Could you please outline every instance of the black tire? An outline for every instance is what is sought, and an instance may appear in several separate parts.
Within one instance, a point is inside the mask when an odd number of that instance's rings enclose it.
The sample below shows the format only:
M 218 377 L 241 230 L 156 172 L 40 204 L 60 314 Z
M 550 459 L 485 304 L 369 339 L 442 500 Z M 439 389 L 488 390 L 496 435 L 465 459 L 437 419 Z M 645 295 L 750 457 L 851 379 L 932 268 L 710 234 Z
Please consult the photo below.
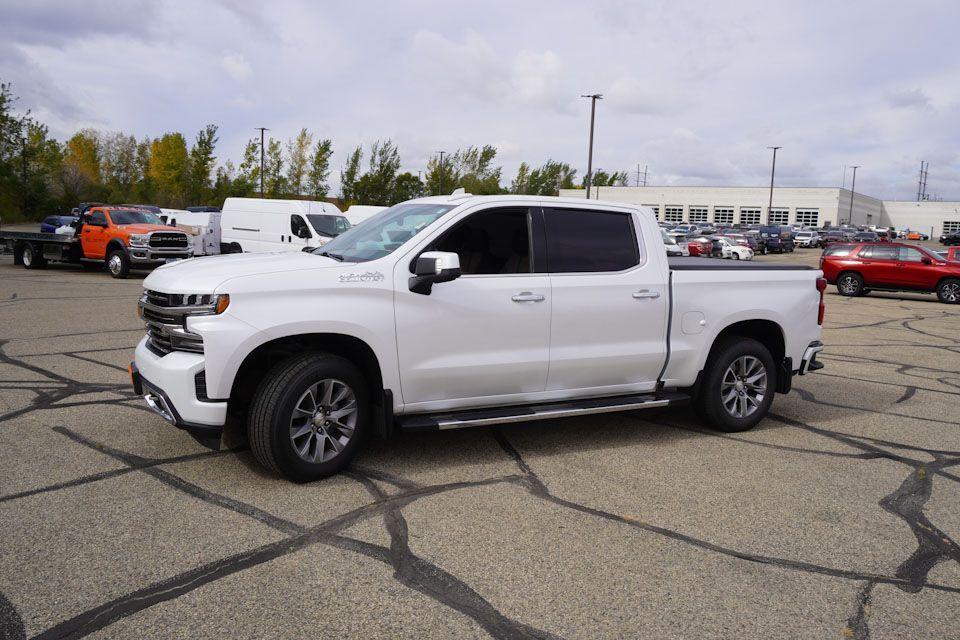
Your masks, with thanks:
M 268 372 L 257 389 L 248 416 L 247 431 L 251 449 L 258 462 L 266 468 L 295 481 L 310 481 L 336 474 L 349 463 L 370 430 L 373 417 L 368 383 L 358 368 L 351 362 L 341 357 L 323 353 L 310 353 L 291 357 L 279 363 Z M 329 460 L 316 462 L 307 461 L 298 454 L 291 437 L 291 421 L 297 404 L 308 389 L 319 382 L 328 379 L 334 380 L 349 388 L 354 395 L 357 413 L 353 431 L 343 448 Z
M 716 345 L 705 367 L 694 403 L 695 413 L 709 426 L 720 431 L 731 433 L 749 430 L 762 420 L 767 414 L 772 403 L 777 384 L 777 372 L 773 358 L 767 348 L 761 343 L 751 338 L 739 337 L 731 337 Z M 743 407 L 752 407 L 749 414 L 738 417 L 725 406 L 722 396 L 722 387 L 728 372 L 740 358 L 759 362 L 758 366 L 762 365 L 765 376 L 765 387 L 761 397 L 751 400 L 744 398 Z M 753 369 L 752 375 L 756 375 L 760 369 Z M 746 389 L 743 394 L 752 393 Z M 741 401 L 735 398 L 734 403 Z M 753 405 L 747 404 L 753 400 Z
M 125 250 L 121 249 L 113 249 L 108 254 L 104 264 L 105 268 L 114 279 L 123 279 L 127 278 L 130 270 L 130 260 Z
M 836 286 L 839 294 L 850 297 L 856 297 L 864 294 L 864 280 L 860 275 L 854 272 L 844 272 L 837 277 Z
M 22 246 L 21 253 L 21 259 L 23 266 L 27 269 L 42 269 L 46 267 L 47 262 L 40 251 L 31 243 L 27 242 Z
M 942 303 L 951 304 L 956 304 L 960 303 L 960 279 L 952 278 L 947 278 L 938 283 L 936 291 L 938 298 Z

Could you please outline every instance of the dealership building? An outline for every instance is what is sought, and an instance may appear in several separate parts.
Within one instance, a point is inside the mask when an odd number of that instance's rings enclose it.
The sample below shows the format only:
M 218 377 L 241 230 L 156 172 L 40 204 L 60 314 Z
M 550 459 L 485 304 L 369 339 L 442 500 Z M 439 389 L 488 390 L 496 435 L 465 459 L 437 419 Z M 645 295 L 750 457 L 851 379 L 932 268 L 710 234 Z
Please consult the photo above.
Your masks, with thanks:
M 798 224 L 811 227 L 837 226 L 841 224 L 872 225 L 919 231 L 936 237 L 945 232 L 960 230 L 960 202 L 908 201 L 885 201 L 839 187 L 774 187 L 772 203 L 767 213 L 770 191 L 768 187 L 602 186 L 591 189 L 592 197 L 602 200 L 648 206 L 656 212 L 659 220 L 670 222 L 710 222 L 718 225 L 747 224 Z M 563 189 L 559 195 L 567 197 L 584 197 L 583 189 Z

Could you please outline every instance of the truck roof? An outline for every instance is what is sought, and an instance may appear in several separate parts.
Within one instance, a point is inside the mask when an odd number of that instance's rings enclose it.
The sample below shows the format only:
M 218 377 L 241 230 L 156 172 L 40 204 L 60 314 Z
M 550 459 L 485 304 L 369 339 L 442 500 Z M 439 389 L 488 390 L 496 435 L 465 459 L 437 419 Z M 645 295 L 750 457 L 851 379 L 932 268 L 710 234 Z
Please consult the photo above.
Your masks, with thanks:
M 428 196 L 415 199 L 409 202 L 437 204 L 448 204 L 458 206 L 462 204 L 478 204 L 488 202 L 508 201 L 512 202 L 521 201 L 528 201 L 532 203 L 552 202 L 565 204 L 588 205 L 600 205 L 620 208 L 639 209 L 644 207 L 628 203 L 592 199 L 551 196 L 525 195 L 514 195 L 510 194 L 498 195 L 476 195 L 465 193 L 455 193 L 451 195 Z

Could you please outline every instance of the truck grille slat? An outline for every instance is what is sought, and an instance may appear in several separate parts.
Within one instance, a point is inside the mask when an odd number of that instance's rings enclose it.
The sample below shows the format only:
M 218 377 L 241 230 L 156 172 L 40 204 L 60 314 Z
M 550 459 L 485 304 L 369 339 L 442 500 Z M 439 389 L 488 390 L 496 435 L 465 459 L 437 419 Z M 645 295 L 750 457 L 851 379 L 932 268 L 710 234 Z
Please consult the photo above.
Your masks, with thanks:
M 191 312 L 202 313 L 209 310 L 214 296 L 203 294 L 169 294 L 146 289 L 139 303 L 141 315 L 147 326 L 148 334 L 148 344 L 156 354 L 165 355 L 173 351 L 182 351 L 200 353 L 204 351 L 202 337 L 187 331 L 185 325 L 185 319 Z
M 186 249 L 189 245 L 189 241 L 186 235 L 182 233 L 160 232 L 152 232 L 149 238 L 149 246 L 152 248 L 173 248 Z

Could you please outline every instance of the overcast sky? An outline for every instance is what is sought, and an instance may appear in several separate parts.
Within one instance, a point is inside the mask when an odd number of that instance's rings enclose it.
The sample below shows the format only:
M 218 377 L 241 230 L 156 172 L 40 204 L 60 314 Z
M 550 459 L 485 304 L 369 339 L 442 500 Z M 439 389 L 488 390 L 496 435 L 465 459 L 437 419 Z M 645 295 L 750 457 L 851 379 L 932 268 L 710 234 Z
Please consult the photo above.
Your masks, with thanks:
M 638 2 L 612 0 L 527 2 L 516 1 L 322 2 L 221 0 L 184 2 L 0 0 L 0 75 L 59 139 L 84 126 L 151 136 L 182 130 L 190 140 L 208 122 L 220 125 L 219 158 L 239 160 L 244 143 L 260 125 L 285 140 L 302 126 L 334 141 L 334 178 L 351 147 L 389 137 L 399 144 L 405 170 L 418 171 L 435 151 L 488 143 L 497 145 L 506 185 L 522 160 L 537 165 L 550 158 L 569 162 L 584 175 L 590 105 L 578 94 L 598 92 L 606 97 L 598 105 L 594 163 L 599 169 L 636 171 L 637 163 L 649 165 L 649 184 L 764 185 L 769 181 L 770 145 L 779 145 L 777 184 L 803 186 L 840 185 L 845 165 L 859 164 L 857 191 L 880 197 L 913 199 L 920 159 L 930 161 L 929 192 L 960 200 L 960 1 L 942 1 Z

